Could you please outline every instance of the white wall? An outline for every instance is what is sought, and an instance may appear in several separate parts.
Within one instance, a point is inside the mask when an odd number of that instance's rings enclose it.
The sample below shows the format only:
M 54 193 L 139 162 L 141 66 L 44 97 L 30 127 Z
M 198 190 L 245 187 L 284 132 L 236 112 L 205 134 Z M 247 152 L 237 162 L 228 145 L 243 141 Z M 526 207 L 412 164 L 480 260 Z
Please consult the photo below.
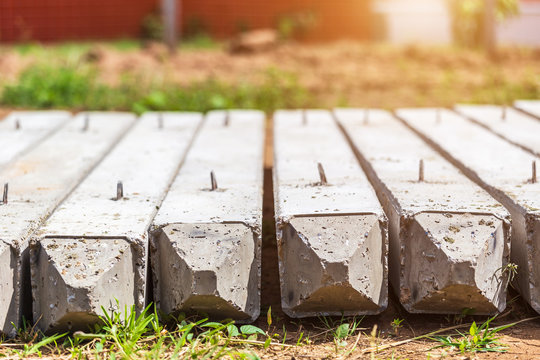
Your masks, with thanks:
M 412 43 L 435 44 L 448 44 L 452 43 L 452 38 L 451 21 L 447 7 L 446 0 L 378 0 L 374 2 L 374 11 L 385 16 L 386 20 L 386 24 L 387 40 L 393 43 L 403 44 Z
M 520 2 L 520 15 L 506 20 L 502 23 L 498 24 L 496 34 L 498 43 L 501 44 L 525 45 L 529 46 L 540 47 L 540 2 Z
M 376 0 L 373 6 L 376 13 L 383 15 L 386 19 L 386 29 L 387 41 L 398 44 L 416 43 L 421 44 L 449 44 L 453 43 L 451 24 L 451 18 L 446 0 Z M 505 45 L 522 45 L 540 47 L 540 1 L 536 2 L 520 2 L 520 14 L 497 24 L 496 33 L 497 43 Z

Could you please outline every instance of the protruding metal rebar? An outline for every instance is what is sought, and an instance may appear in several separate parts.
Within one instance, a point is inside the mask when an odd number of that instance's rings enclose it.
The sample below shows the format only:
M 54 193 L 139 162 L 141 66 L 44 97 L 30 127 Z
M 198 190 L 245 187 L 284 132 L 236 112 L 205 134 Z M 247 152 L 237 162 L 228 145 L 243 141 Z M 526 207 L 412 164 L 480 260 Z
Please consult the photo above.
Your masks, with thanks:
M 214 171 L 213 170 L 210 172 L 211 186 L 211 191 L 213 191 L 217 190 L 218 187 Z
M 228 127 L 230 123 L 230 111 L 226 111 L 224 121 L 224 126 Z
M 423 159 L 420 159 L 419 164 L 419 173 L 418 180 L 419 182 L 423 182 L 424 180 L 424 163 Z
M 503 104 L 502 108 L 501 118 L 504 122 L 507 118 L 507 107 L 508 106 L 504 105 Z
M 302 111 L 302 125 L 307 125 L 307 114 L 305 109 L 303 110 Z
M 533 160 L 532 163 L 532 176 L 531 181 L 532 183 L 536 183 L 537 181 L 536 163 L 536 161 Z
M 327 180 L 324 169 L 321 163 L 317 163 L 318 173 L 319 171 L 320 183 L 323 185 L 327 185 Z
M 164 125 L 164 122 L 163 115 L 160 111 L 158 114 L 158 127 L 159 129 L 163 129 Z
M 4 186 L 3 191 L 3 195 L 2 202 L 5 206 L 8 202 L 8 183 L 5 183 Z
M 15 120 L 15 128 L 16 130 L 20 130 L 21 128 L 20 120 L 18 118 L 16 119 Z
M 84 132 L 88 131 L 89 128 L 90 118 L 89 114 L 85 114 L 83 127 L 82 131 Z
M 117 201 L 123 199 L 124 195 L 123 187 L 123 183 L 122 181 L 118 181 L 117 184 L 117 192 L 116 199 Z
M 364 116 L 363 123 L 364 125 L 368 125 L 369 123 L 369 108 L 365 108 L 364 112 Z

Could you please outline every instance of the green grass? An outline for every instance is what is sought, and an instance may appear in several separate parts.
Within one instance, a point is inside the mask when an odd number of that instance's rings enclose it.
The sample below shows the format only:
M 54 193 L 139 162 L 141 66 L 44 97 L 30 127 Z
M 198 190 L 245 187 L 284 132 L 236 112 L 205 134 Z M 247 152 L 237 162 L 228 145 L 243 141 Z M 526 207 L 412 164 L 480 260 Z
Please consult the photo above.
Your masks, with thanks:
M 115 87 L 103 84 L 98 81 L 95 69 L 87 65 L 68 65 L 64 66 L 34 65 L 23 71 L 16 83 L 5 85 L 0 95 L 0 104 L 6 106 L 41 109 L 46 108 L 62 108 L 80 110 L 124 110 L 138 113 L 153 110 L 203 111 L 234 108 L 259 109 L 269 112 L 279 108 L 296 108 L 308 106 L 313 103 L 307 91 L 299 85 L 294 75 L 272 68 L 263 73 L 263 81 L 259 84 L 246 83 L 233 85 L 225 82 L 211 79 L 182 86 L 167 82 L 158 84 L 131 77 L 124 79 L 121 84 Z
M 476 322 L 473 322 L 469 329 L 469 333 L 468 334 L 456 331 L 460 337 L 456 338 L 452 336 L 435 336 L 431 338 L 439 343 L 441 343 L 433 348 L 454 348 L 458 350 L 462 353 L 491 352 L 506 352 L 508 348 L 507 345 L 501 343 L 500 338 L 497 333 L 512 326 L 512 324 L 490 328 L 490 324 L 497 316 L 490 318 L 479 327 L 477 326 Z

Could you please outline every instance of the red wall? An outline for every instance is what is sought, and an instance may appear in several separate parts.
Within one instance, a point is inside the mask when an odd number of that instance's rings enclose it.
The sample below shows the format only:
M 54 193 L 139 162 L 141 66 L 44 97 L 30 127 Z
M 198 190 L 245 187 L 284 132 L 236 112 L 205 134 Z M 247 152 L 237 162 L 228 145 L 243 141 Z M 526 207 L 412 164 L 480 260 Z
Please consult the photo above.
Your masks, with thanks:
M 160 0 L 0 0 L 0 41 L 20 41 L 35 40 L 46 41 L 76 39 L 104 39 L 139 36 L 142 21 L 145 16 L 158 8 Z M 248 28 L 275 27 L 280 16 L 303 12 L 308 12 L 314 15 L 318 21 L 308 34 L 306 38 L 319 39 L 331 39 L 341 37 L 349 37 L 365 39 L 369 37 L 369 0 L 363 0 L 181 0 L 183 4 L 182 13 L 182 24 L 186 26 L 194 21 L 204 25 L 207 31 L 214 36 L 224 37 L 236 34 L 242 25 Z

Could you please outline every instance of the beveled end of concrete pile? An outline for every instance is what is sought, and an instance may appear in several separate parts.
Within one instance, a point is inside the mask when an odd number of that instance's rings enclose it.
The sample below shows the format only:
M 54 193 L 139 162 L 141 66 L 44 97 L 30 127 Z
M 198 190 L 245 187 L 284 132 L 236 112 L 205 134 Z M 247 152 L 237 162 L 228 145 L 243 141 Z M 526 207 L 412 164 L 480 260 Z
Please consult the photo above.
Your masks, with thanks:
M 102 307 L 109 311 L 124 312 L 126 305 L 129 310 L 135 303 L 137 311 L 141 308 L 140 269 L 141 261 L 133 244 L 124 239 L 56 239 L 48 238 L 32 244 L 31 256 L 33 315 L 38 327 L 47 332 L 88 330 L 88 326 L 98 321 L 98 316 L 104 315 Z
M 512 251 L 512 261 L 519 265 L 518 270 L 517 282 L 522 296 L 530 303 L 534 310 L 540 313 L 540 262 L 538 258 L 538 255 L 540 251 L 540 211 L 537 210 L 536 213 L 531 213 L 526 216 L 525 223 L 525 230 L 527 235 L 522 237 L 527 239 L 528 244 L 532 244 L 532 250 L 530 250 L 528 254 L 514 254 Z M 527 291 L 523 291 L 525 282 L 528 287 Z M 527 258 L 527 264 L 522 260 Z M 525 247 L 521 246 L 522 250 Z
M 260 313 L 260 236 L 249 227 L 240 223 L 217 224 L 174 224 L 163 227 L 154 232 L 151 262 L 154 270 L 154 297 L 160 309 L 166 313 L 175 313 L 180 312 L 204 314 L 216 319 L 230 318 L 242 322 L 254 321 Z
M 19 308 L 19 298 L 18 294 L 19 290 L 19 285 L 17 279 L 17 259 L 10 245 L 5 243 L 0 240 L 0 326 L 0 334 L 7 334 L 9 337 L 15 335 L 15 329 L 12 324 L 18 324 L 20 315 Z
M 406 310 L 413 313 L 462 313 L 464 309 L 471 309 L 476 314 L 493 314 L 504 310 L 506 303 L 506 292 L 508 281 L 508 271 L 504 269 L 509 262 L 509 223 L 495 216 L 465 213 L 435 213 L 425 212 L 403 219 L 401 223 L 401 261 L 399 298 Z
M 289 220 L 278 222 L 278 252 L 283 312 L 292 317 L 303 317 L 325 315 L 339 315 L 378 314 L 387 307 L 387 233 L 385 224 L 374 214 L 344 216 L 316 216 L 296 217 Z

